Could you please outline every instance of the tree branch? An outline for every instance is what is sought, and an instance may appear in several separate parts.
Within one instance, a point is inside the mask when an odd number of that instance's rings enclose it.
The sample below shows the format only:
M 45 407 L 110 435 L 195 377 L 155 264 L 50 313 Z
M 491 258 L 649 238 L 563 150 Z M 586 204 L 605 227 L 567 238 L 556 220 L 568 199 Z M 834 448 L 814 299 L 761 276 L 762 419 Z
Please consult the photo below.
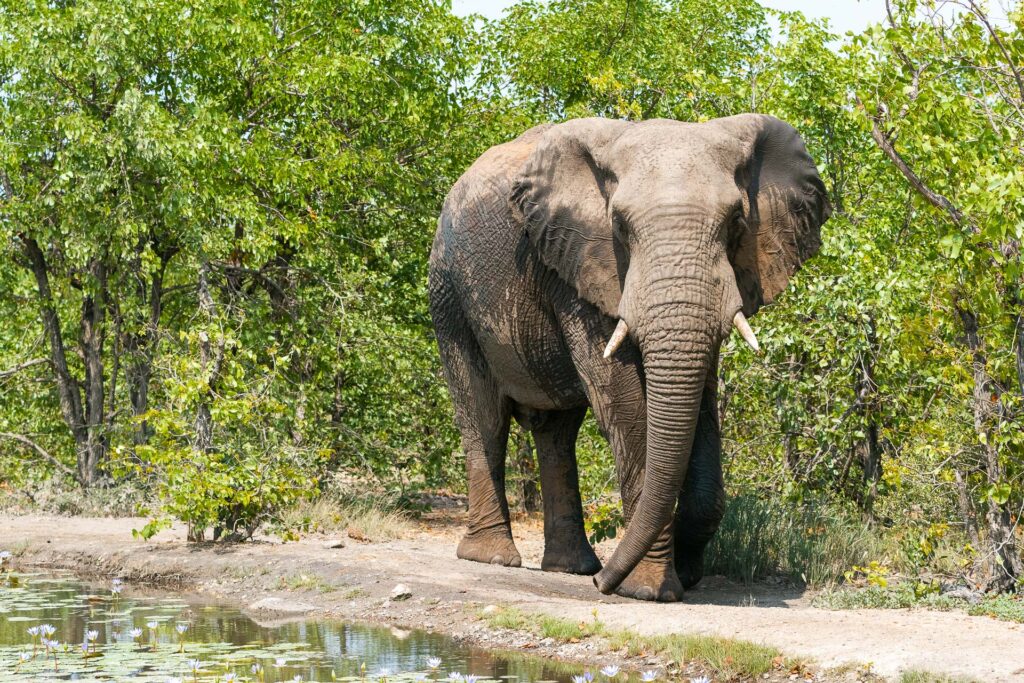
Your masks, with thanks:
M 40 358 L 25 362 L 3 371 L 0 371 L 0 380 L 16 374 L 23 370 L 36 365 L 48 363 L 51 361 L 46 358 Z
M 913 188 L 932 205 L 946 212 L 958 227 L 962 227 L 967 224 L 967 220 L 961 211 L 949 200 L 944 196 L 934 191 L 913 171 L 902 157 L 895 149 L 889 138 L 880 126 L 881 115 L 867 115 L 867 110 L 862 101 L 857 96 L 857 103 L 865 112 L 872 124 L 872 137 L 878 146 L 904 176 Z
M 0 437 L 17 441 L 35 450 L 37 454 L 50 462 L 62 472 L 69 477 L 77 481 L 77 476 L 73 471 L 59 460 L 44 449 L 38 444 L 27 437 L 23 435 L 6 432 L 0 432 Z

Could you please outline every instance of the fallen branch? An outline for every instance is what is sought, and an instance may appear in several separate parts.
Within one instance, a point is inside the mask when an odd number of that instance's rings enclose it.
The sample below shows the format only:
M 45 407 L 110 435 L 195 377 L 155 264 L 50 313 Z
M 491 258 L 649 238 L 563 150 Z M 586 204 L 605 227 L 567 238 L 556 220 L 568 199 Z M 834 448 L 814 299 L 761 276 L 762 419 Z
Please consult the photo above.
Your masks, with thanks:
M 73 479 L 77 480 L 75 473 L 68 467 L 34 441 L 23 435 L 6 432 L 0 432 L 0 437 L 11 439 L 19 442 L 33 449 L 39 455 L 50 462 L 66 475 Z

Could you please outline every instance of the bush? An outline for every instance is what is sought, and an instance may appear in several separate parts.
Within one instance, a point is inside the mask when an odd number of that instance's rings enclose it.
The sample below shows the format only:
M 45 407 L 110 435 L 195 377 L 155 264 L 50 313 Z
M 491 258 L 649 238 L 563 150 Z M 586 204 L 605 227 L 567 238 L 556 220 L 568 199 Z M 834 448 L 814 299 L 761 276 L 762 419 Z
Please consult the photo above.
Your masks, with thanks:
M 868 559 L 882 556 L 884 549 L 883 541 L 854 516 L 833 505 L 792 504 L 777 500 L 762 499 L 751 495 L 740 495 L 729 500 L 721 526 L 709 545 L 706 553 L 705 572 L 748 582 L 774 574 L 785 574 L 792 580 L 816 587 L 840 580 L 846 571 L 857 564 L 866 564 Z

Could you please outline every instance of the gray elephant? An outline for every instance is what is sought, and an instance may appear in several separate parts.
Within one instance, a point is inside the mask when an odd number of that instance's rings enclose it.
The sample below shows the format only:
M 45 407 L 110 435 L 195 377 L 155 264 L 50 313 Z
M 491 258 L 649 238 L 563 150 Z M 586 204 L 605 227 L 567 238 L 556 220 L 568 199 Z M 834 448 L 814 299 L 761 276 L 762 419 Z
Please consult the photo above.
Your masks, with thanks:
M 799 266 L 820 248 L 820 227 L 831 213 L 824 186 L 798 133 L 783 121 L 764 115 L 741 115 L 697 124 L 665 120 L 634 122 L 593 118 L 537 127 L 484 153 L 458 181 L 445 200 L 431 254 L 429 280 L 431 314 L 466 458 L 469 493 L 468 529 L 456 552 L 463 559 L 518 567 L 522 562 L 511 535 L 504 466 L 511 417 L 533 433 L 538 456 L 545 518 L 544 570 L 591 574 L 600 592 L 671 602 L 702 578 L 703 550 L 720 523 L 724 505 L 716 395 L 719 347 L 734 325 L 755 350 L 758 344 L 745 318 L 778 296 Z M 575 449 L 576 435 L 589 406 L 614 452 L 627 530 L 603 570 L 584 533 Z

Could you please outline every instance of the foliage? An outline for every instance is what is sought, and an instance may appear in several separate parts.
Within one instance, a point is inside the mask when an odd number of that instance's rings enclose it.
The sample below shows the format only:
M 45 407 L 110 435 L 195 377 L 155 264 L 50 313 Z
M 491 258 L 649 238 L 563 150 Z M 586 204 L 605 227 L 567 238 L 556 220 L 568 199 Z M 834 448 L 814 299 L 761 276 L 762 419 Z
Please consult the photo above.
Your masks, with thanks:
M 834 209 L 820 252 L 755 321 L 765 353 L 757 357 L 731 339 L 723 348 L 719 397 L 731 508 L 708 557 L 709 569 L 748 579 L 776 571 L 817 585 L 874 562 L 905 574 L 943 572 L 1005 590 L 1022 574 L 1018 523 L 1024 504 L 1024 306 L 1020 242 L 1024 241 L 1022 13 L 1015 3 L 1004 22 L 973 3 L 891 2 L 884 20 L 855 35 L 835 36 L 826 24 L 743 0 L 523 0 L 494 22 L 456 17 L 445 0 L 347 3 L 214 0 L 188 9 L 166 0 L 7 4 L 0 11 L 0 316 L 0 491 L 46 490 L 53 478 L 98 488 L 126 483 L 150 496 L 154 520 L 186 519 L 199 537 L 208 526 L 244 535 L 260 522 L 303 527 L 329 472 L 397 491 L 463 485 L 458 445 L 430 331 L 424 283 L 433 225 L 445 191 L 481 151 L 535 123 L 577 116 L 703 120 L 752 110 L 777 115 L 798 127 L 825 181 Z M 612 537 L 620 524 L 613 462 L 591 418 L 577 447 L 593 539 Z
M 866 608 L 887 609 L 926 608 L 943 611 L 955 610 L 978 616 L 987 616 L 1006 621 L 1024 623 L 1024 603 L 1019 596 L 1005 594 L 988 596 L 973 595 L 970 599 L 934 590 L 922 590 L 920 582 L 903 580 L 889 586 L 872 586 L 855 590 L 847 588 L 838 588 L 826 591 L 814 597 L 814 605 L 829 609 L 859 609 Z

